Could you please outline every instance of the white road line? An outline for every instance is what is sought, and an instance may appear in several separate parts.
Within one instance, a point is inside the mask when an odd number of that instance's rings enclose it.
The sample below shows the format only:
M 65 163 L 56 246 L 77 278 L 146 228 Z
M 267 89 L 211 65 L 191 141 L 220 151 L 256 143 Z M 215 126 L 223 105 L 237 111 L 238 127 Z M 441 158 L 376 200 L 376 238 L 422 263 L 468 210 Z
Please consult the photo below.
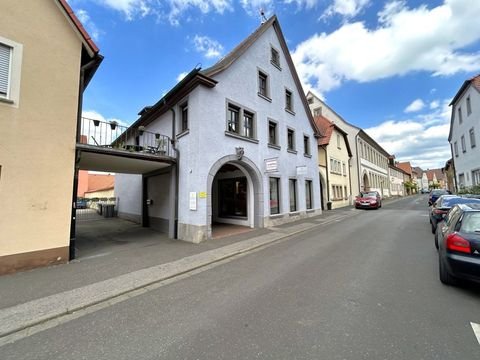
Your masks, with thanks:
M 473 331 L 477 339 L 480 345 L 480 324 L 477 324 L 472 322 L 469 324 L 471 324 Z

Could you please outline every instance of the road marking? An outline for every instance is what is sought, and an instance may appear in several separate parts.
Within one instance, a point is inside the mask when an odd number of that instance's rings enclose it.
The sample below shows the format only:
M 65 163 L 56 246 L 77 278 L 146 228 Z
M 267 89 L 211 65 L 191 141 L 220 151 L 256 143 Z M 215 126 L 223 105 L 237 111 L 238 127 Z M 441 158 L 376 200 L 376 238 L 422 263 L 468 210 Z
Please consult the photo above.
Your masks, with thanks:
M 473 331 L 477 339 L 480 345 L 480 324 L 477 324 L 472 322 L 469 324 L 471 324 Z

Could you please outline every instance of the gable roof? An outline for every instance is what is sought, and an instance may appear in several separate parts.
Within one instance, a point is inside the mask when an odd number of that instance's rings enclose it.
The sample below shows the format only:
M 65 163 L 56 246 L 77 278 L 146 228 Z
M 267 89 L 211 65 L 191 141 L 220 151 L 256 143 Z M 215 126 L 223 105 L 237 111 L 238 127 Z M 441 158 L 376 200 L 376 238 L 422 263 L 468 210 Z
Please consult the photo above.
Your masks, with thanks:
M 99 54 L 99 48 L 85 29 L 77 17 L 72 9 L 65 0 L 55 0 L 58 6 L 75 32 L 81 39 L 83 46 L 81 58 L 81 69 L 83 76 L 82 92 L 86 88 L 103 60 L 103 56 Z
M 355 125 L 352 124 L 347 121 L 332 108 L 324 101 L 319 98 L 312 90 L 309 90 L 306 95 L 306 99 L 310 95 L 318 100 L 323 106 L 327 108 L 340 119 L 345 123 L 350 126 L 358 130 L 360 130 L 360 128 Z
M 358 134 L 358 135 L 365 140 L 367 140 L 371 146 L 372 145 L 374 147 L 385 156 L 389 159 L 391 158 L 391 155 L 384 149 L 371 137 L 362 129 L 361 128 Z
M 465 81 L 464 82 L 450 103 L 449 106 L 455 105 L 455 104 L 459 98 L 460 98 L 470 85 L 474 88 L 479 92 L 480 92 L 480 74 L 479 74 Z M 450 142 L 452 138 L 452 133 L 454 121 L 454 109 L 452 106 L 452 112 L 450 122 L 450 128 L 449 132 L 448 141 Z
M 427 178 L 429 181 L 433 181 L 433 176 L 435 175 L 436 180 L 439 181 L 443 179 L 444 179 L 445 176 L 441 168 L 437 168 L 439 169 L 431 169 L 427 170 Z
M 315 122 L 322 135 L 317 141 L 319 146 L 324 146 L 329 144 L 334 129 L 343 135 L 346 146 L 347 152 L 350 158 L 352 155 L 351 150 L 348 139 L 347 133 L 340 128 L 334 123 L 329 120 L 325 117 L 321 115 L 314 117 Z
M 410 162 L 398 162 L 395 166 L 401 169 L 406 173 L 410 175 L 412 174 L 412 168 Z
M 60 6 L 64 11 L 73 24 L 76 30 L 82 38 L 82 42 L 88 47 L 90 51 L 92 56 L 99 53 L 99 49 L 91 37 L 85 29 L 66 0 L 56 0 Z
M 284 37 L 277 18 L 275 14 L 266 21 L 266 22 L 262 24 L 249 36 L 245 39 L 223 58 L 211 67 L 201 71 L 201 73 L 209 77 L 211 77 L 225 70 L 231 65 L 243 54 L 247 51 L 250 47 L 271 25 L 276 33 L 286 60 L 299 94 L 306 114 L 317 138 L 322 135 L 315 123 L 308 104 L 299 78 Z

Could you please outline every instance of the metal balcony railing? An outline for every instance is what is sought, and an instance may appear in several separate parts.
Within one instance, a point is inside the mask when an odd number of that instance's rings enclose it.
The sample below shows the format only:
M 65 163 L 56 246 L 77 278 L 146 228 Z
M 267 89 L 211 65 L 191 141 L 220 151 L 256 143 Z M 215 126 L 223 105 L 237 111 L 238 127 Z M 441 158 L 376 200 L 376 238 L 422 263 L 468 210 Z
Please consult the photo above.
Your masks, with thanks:
M 155 133 L 146 130 L 141 126 L 137 128 L 130 128 L 113 121 L 108 122 L 82 117 L 81 122 L 81 129 L 80 136 L 77 143 L 103 148 L 111 149 L 126 152 L 132 152 L 162 156 L 175 157 L 175 151 L 168 136 Z

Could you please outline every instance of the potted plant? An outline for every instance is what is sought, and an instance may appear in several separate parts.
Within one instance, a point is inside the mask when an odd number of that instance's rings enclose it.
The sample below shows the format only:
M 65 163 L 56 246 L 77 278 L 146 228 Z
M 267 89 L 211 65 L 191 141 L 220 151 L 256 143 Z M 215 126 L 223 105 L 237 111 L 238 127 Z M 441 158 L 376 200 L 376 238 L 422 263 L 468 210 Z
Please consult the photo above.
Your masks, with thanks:
M 142 136 L 145 130 L 145 126 L 139 126 L 138 129 L 139 135 Z
M 115 120 L 111 121 L 110 122 L 110 126 L 111 130 L 115 130 L 118 124 Z

